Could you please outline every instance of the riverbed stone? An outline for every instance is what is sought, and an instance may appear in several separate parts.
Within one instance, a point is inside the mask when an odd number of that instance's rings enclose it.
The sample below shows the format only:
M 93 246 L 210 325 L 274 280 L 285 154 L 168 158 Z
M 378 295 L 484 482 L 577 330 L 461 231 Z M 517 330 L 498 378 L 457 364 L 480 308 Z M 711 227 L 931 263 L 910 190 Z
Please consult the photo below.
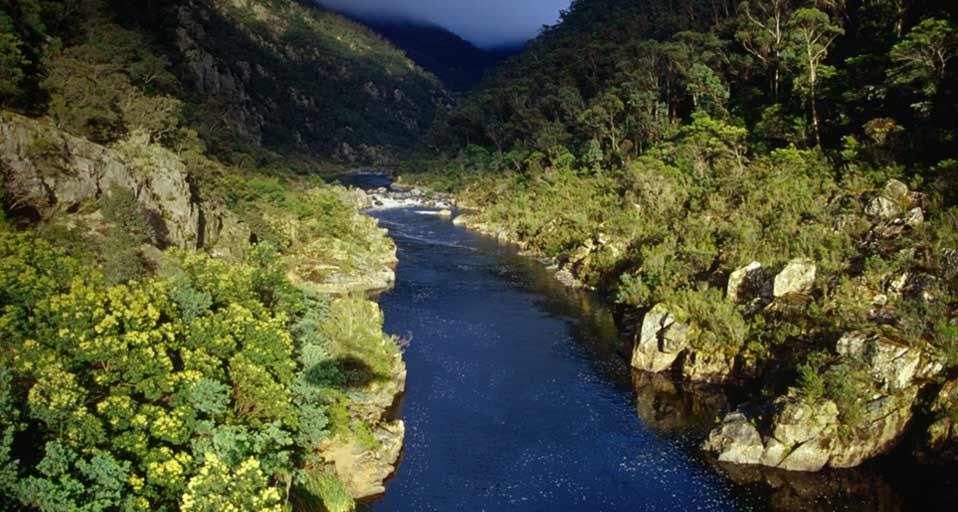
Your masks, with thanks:
M 632 366 L 637 369 L 645 371 L 660 372 L 670 368 L 681 353 L 689 345 L 689 327 L 683 323 L 677 322 L 674 315 L 665 304 L 657 304 L 645 315 L 639 337 L 633 349 Z
M 795 259 L 788 263 L 784 269 L 774 278 L 773 291 L 774 297 L 778 298 L 794 294 L 804 294 L 809 292 L 814 284 L 816 277 L 817 267 L 813 261 L 806 259 Z

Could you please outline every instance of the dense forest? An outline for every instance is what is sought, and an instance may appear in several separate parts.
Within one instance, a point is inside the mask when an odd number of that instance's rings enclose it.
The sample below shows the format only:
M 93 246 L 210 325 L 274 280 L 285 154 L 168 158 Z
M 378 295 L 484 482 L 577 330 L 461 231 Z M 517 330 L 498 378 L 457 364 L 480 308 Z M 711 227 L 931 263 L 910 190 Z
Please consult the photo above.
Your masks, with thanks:
M 529 252 L 555 258 L 562 278 L 573 284 L 594 287 L 619 304 L 622 328 L 635 335 L 632 365 L 643 370 L 675 372 L 690 382 L 741 384 L 757 391 L 751 404 L 716 428 L 708 447 L 723 460 L 806 470 L 851 466 L 892 449 L 907 435 L 903 450 L 953 460 L 958 440 L 958 327 L 954 318 L 958 297 L 958 209 L 956 203 L 958 112 L 958 4 L 943 2 L 884 0 L 576 0 L 562 17 L 435 125 L 421 159 L 408 163 L 407 178 L 458 194 L 462 204 L 477 209 L 461 222 L 520 244 Z M 820 417 L 821 425 L 800 424 L 795 438 L 784 426 L 803 417 Z
M 286 0 L 215 0 L 127 2 L 99 0 L 1 0 L 0 5 L 0 178 L 4 206 L 0 225 L 0 510 L 226 510 L 353 509 L 353 498 L 378 492 L 383 475 L 366 482 L 336 471 L 333 453 L 368 453 L 373 466 L 398 455 L 403 425 L 382 419 L 403 384 L 405 372 L 396 341 L 382 332 L 382 314 L 364 292 L 390 285 L 396 248 L 375 221 L 359 213 L 365 198 L 321 179 L 354 161 L 373 163 L 391 159 L 414 143 L 446 96 L 438 81 L 368 29 L 309 3 Z

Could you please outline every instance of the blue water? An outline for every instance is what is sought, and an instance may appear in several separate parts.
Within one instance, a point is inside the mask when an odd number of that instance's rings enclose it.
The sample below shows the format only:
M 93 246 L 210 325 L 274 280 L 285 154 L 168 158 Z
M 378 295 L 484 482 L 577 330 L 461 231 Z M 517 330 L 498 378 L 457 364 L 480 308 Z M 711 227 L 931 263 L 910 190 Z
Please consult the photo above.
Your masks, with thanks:
M 368 511 L 737 511 L 741 510 L 848 511 L 951 510 L 955 497 L 954 475 L 891 462 L 877 463 L 857 470 L 804 474 L 716 464 L 707 460 L 697 448 L 711 424 L 733 404 L 724 394 L 681 389 L 669 380 L 631 373 L 609 311 L 593 296 L 563 288 L 537 261 L 517 255 L 514 249 L 452 225 L 450 221 L 404 209 L 374 213 L 400 249 L 396 288 L 380 296 L 387 332 L 413 339 L 405 354 L 408 371 L 407 390 L 395 414 L 407 423 L 403 458 L 383 497 L 361 507 Z M 389 182 L 377 176 L 355 176 L 349 182 L 369 189 Z
M 443 511 L 462 510 L 742 510 L 748 508 L 734 498 L 723 481 L 708 465 L 689 457 L 682 443 L 670 441 L 644 427 L 635 412 L 632 392 L 622 360 L 613 354 L 618 337 L 578 316 L 583 298 L 562 291 L 541 268 L 490 241 L 453 226 L 450 222 L 402 209 L 376 214 L 400 247 L 396 289 L 380 297 L 388 333 L 413 336 L 405 356 L 409 373 L 401 414 L 408 431 L 400 468 L 375 510 Z

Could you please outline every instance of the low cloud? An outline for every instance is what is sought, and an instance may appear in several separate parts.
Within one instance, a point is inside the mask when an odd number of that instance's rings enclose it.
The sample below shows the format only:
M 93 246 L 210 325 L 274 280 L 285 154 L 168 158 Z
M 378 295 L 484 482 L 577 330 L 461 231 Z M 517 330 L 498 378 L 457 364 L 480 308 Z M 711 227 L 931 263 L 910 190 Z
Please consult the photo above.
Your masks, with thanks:
M 556 23 L 560 10 L 568 8 L 571 0 L 358 0 L 319 0 L 322 5 L 360 17 L 382 19 L 397 19 L 427 22 L 443 26 L 480 47 L 493 47 L 510 45 L 524 41 L 536 36 L 543 25 Z

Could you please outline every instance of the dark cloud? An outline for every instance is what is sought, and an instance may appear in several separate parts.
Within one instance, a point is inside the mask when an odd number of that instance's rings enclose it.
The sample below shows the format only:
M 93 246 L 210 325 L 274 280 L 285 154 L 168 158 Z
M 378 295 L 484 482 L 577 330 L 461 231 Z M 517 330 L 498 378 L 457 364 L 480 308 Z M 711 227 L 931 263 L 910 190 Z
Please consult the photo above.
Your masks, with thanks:
M 430 22 L 444 27 L 479 46 L 488 47 L 508 45 L 524 41 L 536 35 L 542 25 L 556 23 L 560 10 L 568 7 L 571 0 L 319 0 L 324 5 L 361 17 L 371 17 L 383 19 L 394 18 Z

